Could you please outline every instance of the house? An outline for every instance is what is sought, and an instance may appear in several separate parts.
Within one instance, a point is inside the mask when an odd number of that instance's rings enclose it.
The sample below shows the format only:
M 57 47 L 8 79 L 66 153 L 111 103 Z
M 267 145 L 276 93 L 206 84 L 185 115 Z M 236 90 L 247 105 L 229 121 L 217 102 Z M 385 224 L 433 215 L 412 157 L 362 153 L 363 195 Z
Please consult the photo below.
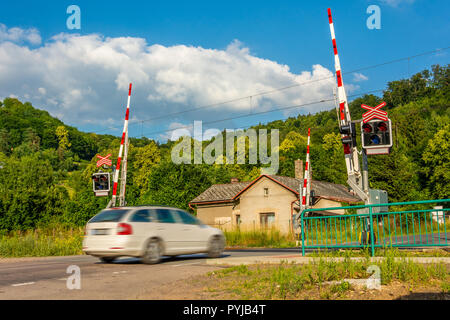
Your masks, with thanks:
M 303 179 L 273 175 L 262 175 L 252 181 L 240 182 L 236 179 L 232 179 L 231 183 L 213 185 L 190 202 L 189 206 L 197 211 L 197 217 L 205 223 L 230 230 L 238 227 L 242 230 L 248 230 L 274 227 L 284 233 L 291 231 L 293 214 L 298 211 L 299 189 Z M 314 194 L 312 208 L 325 208 L 319 213 L 331 215 L 343 214 L 343 210 L 326 211 L 326 207 L 340 207 L 342 203 L 354 203 L 362 201 L 359 197 L 351 192 L 343 185 L 313 180 L 310 186 Z

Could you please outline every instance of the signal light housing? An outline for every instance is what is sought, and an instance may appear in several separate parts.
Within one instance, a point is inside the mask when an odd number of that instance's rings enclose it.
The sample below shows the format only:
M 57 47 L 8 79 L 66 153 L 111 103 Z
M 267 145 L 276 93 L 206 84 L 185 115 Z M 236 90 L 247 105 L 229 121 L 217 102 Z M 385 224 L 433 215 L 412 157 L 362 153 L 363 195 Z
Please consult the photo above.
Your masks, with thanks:
M 110 174 L 101 172 L 99 173 L 95 173 L 92 175 L 93 185 L 93 190 L 96 196 L 107 196 L 109 195 L 110 187 Z
M 344 152 L 344 154 L 351 154 L 351 149 L 356 146 L 356 131 L 355 124 L 353 123 L 348 124 L 350 125 L 345 125 L 340 127 L 339 131 L 343 136 L 341 140 L 343 144 Z
M 392 140 L 392 130 L 391 121 L 389 118 L 387 121 L 379 120 L 373 120 L 366 123 L 361 123 L 361 136 L 362 146 L 366 151 L 367 155 L 382 154 L 389 154 L 391 146 L 393 145 Z

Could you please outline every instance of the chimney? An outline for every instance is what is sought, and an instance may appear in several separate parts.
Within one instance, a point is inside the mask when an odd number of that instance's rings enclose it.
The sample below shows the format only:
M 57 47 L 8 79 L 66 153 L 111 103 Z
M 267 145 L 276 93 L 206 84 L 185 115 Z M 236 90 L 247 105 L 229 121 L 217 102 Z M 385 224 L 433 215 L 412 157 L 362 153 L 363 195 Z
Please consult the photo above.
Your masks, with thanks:
M 303 180 L 303 161 L 299 159 L 294 161 L 295 165 L 295 178 L 298 179 Z
M 231 178 L 231 183 L 238 183 L 239 181 L 239 179 L 237 178 Z

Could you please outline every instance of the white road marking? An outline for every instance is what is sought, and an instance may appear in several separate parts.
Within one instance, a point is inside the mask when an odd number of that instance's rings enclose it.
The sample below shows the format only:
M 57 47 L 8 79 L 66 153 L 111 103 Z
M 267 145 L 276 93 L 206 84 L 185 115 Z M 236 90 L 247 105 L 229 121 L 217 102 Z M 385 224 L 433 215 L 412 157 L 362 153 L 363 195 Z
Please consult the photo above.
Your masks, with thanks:
M 127 271 L 115 271 L 117 272 L 113 272 L 113 274 L 127 273 Z
M 25 283 L 13 284 L 11 286 L 15 287 L 19 286 L 30 285 L 36 283 L 34 282 L 29 282 Z
M 200 263 L 198 262 L 194 262 L 190 263 L 185 263 L 176 265 L 172 265 L 173 267 L 177 267 L 181 266 L 192 265 Z

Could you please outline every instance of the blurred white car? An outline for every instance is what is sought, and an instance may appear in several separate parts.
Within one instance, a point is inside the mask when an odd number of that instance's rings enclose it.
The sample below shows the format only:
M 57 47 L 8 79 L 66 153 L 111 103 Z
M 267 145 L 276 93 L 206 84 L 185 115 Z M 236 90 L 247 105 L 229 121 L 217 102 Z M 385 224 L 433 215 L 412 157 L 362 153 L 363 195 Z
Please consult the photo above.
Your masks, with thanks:
M 160 206 L 139 206 L 137 207 L 118 207 L 105 209 L 88 221 L 83 242 L 83 250 L 86 254 L 98 257 L 104 262 L 108 263 L 121 256 L 129 256 L 140 257 L 143 262 L 149 264 L 158 263 L 163 255 L 170 256 L 198 253 L 207 253 L 209 257 L 220 257 L 225 247 L 225 236 L 221 230 L 206 225 L 187 212 L 176 208 Z

